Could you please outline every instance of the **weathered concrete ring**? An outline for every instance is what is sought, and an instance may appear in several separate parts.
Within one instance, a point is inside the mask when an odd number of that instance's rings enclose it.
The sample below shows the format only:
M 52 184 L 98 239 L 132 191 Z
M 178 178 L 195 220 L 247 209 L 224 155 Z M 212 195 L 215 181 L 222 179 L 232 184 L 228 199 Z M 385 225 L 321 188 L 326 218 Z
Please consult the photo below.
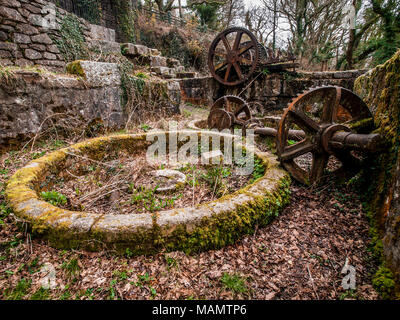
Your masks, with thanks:
M 15 214 L 29 223 L 33 232 L 42 236 L 52 245 L 58 248 L 81 248 L 89 250 L 100 250 L 105 248 L 122 252 L 126 250 L 133 254 L 150 254 L 165 250 L 167 251 L 182 250 L 188 253 L 196 252 L 200 250 L 215 249 L 233 243 L 243 235 L 253 233 L 255 226 L 264 226 L 272 220 L 289 201 L 289 189 L 290 179 L 287 173 L 278 167 L 278 163 L 275 157 L 268 153 L 263 153 L 253 147 L 255 156 L 262 160 L 265 169 L 265 175 L 246 187 L 212 202 L 202 204 L 197 206 L 158 212 L 154 214 L 102 215 L 84 212 L 69 211 L 53 206 L 39 198 L 41 182 L 51 175 L 67 168 L 68 162 L 77 160 L 77 155 L 101 160 L 105 155 L 114 150 L 126 150 L 133 154 L 150 146 L 155 136 L 163 134 L 168 142 L 170 134 L 197 134 L 200 139 L 202 135 L 223 137 L 230 135 L 206 131 L 188 131 L 153 133 L 130 135 L 117 135 L 92 139 L 51 153 L 41 158 L 34 160 L 14 174 L 7 183 L 6 197 Z

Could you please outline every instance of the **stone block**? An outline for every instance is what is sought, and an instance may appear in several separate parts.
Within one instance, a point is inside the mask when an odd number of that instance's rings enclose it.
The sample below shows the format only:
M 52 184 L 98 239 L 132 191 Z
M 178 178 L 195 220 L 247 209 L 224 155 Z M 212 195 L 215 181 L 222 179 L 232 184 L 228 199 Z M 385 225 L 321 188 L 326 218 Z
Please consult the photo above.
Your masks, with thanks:
M 97 25 L 90 24 L 90 28 L 89 37 L 93 40 L 102 40 L 112 42 L 116 42 L 116 35 L 115 30 L 101 26 Z
M 15 0 L 0 0 L 0 5 L 14 8 L 19 8 L 21 7 L 21 3 L 19 1 Z
M 49 44 L 47 45 L 53 44 L 53 42 L 50 37 L 46 33 L 42 33 L 31 37 L 32 41 L 38 43 L 45 44 Z
M 6 41 L 8 38 L 8 34 L 4 33 L 6 32 L 0 31 L 0 41 Z
M 28 35 L 35 35 L 39 34 L 39 33 L 38 29 L 33 26 L 29 24 L 19 24 L 16 26 L 16 30 L 21 33 Z
M 167 64 L 167 59 L 166 57 L 158 56 L 151 56 L 150 59 L 150 66 L 153 67 L 168 67 Z
M 28 59 L 33 60 L 37 60 L 42 58 L 42 54 L 39 52 L 35 50 L 30 49 L 26 49 L 25 52 L 25 57 Z
M 15 9 L 9 8 L 4 6 L 0 6 L 0 16 L 2 16 L 7 19 L 18 22 L 26 23 L 26 21 L 19 12 Z
M 178 72 L 177 75 L 177 77 L 181 79 L 188 78 L 195 78 L 197 74 L 195 73 L 197 72 Z
M 151 49 L 148 48 L 148 47 L 141 45 L 135 45 L 130 43 L 126 43 L 121 46 L 122 52 L 124 55 L 129 56 L 136 57 L 143 56 L 147 56 L 151 55 Z
M 79 60 L 72 62 L 67 65 L 67 71 L 72 74 L 83 76 L 88 84 L 92 87 L 116 86 L 120 86 L 121 82 L 120 75 L 117 64 L 113 63 L 109 63 Z
M 90 49 L 94 49 L 104 53 L 120 53 L 121 51 L 120 44 L 116 42 L 109 41 L 103 40 L 88 40 L 87 43 Z
M 31 41 L 30 37 L 24 34 L 18 33 L 14 33 L 14 42 L 16 43 L 23 44 L 27 44 L 31 43 Z

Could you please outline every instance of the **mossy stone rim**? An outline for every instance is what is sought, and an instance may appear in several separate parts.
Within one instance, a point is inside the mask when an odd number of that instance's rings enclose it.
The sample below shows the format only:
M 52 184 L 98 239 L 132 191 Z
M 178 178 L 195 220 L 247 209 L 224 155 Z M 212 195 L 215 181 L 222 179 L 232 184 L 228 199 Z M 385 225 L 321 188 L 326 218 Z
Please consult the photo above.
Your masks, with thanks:
M 169 251 L 178 249 L 190 252 L 220 247 L 234 242 L 244 233 L 248 233 L 258 225 L 267 224 L 288 203 L 290 178 L 286 172 L 278 167 L 277 159 L 271 154 L 253 148 L 255 156 L 261 159 L 266 169 L 264 176 L 246 187 L 212 202 L 204 203 L 197 206 L 161 211 L 153 214 L 103 215 L 85 212 L 70 211 L 56 207 L 40 199 L 37 188 L 38 182 L 48 171 L 64 161 L 72 153 L 76 155 L 100 154 L 110 148 L 129 148 L 133 150 L 144 148 L 152 143 L 145 140 L 149 137 L 166 134 L 168 142 L 169 134 L 197 134 L 199 138 L 203 135 L 224 137 L 232 135 L 208 131 L 198 131 L 185 130 L 173 132 L 152 132 L 145 134 L 124 134 L 91 139 L 53 152 L 41 158 L 32 161 L 26 166 L 18 170 L 9 180 L 6 187 L 6 196 L 9 204 L 17 216 L 29 222 L 34 232 L 49 240 L 50 244 L 59 248 L 84 248 L 90 250 L 98 250 L 107 248 L 123 252 L 128 251 L 133 254 L 149 254 L 165 250 Z

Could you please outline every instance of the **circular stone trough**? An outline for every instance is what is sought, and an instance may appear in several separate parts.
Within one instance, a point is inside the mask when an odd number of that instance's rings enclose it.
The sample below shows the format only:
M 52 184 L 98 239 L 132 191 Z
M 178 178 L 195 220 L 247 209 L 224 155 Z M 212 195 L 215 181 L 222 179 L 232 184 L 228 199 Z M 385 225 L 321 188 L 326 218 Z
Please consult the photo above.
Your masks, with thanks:
M 127 250 L 132 254 L 150 254 L 162 251 L 182 250 L 189 253 L 210 249 L 216 249 L 235 242 L 241 235 L 254 233 L 255 226 L 265 226 L 276 217 L 289 200 L 289 189 L 290 179 L 287 173 L 278 167 L 278 163 L 275 157 L 269 153 L 265 153 L 253 148 L 255 156 L 261 160 L 265 168 L 265 175 L 253 183 L 233 193 L 214 201 L 191 207 L 161 211 L 151 214 L 102 215 L 86 212 L 70 211 L 56 207 L 40 199 L 40 193 L 44 182 L 63 171 L 67 170 L 70 162 L 83 157 L 99 161 L 107 154 L 116 150 L 132 153 L 147 149 L 154 142 L 154 137 L 164 133 L 168 142 L 170 134 L 186 134 L 191 135 L 195 132 L 189 130 L 177 132 L 155 132 L 144 134 L 118 135 L 91 139 L 51 153 L 41 158 L 34 160 L 14 174 L 7 183 L 6 196 L 10 205 L 17 216 L 29 222 L 33 232 L 47 239 L 52 246 L 59 248 L 80 248 L 91 250 L 111 249 L 123 253 Z M 199 141 L 204 134 L 210 137 L 219 136 L 221 140 L 228 135 L 207 131 L 196 131 Z

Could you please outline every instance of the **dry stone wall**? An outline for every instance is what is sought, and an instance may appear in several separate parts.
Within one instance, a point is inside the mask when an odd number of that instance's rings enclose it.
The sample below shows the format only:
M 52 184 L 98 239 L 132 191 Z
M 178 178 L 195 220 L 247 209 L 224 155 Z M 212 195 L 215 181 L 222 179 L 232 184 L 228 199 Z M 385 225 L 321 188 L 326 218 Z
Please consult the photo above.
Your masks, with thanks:
M 41 65 L 53 70 L 61 70 L 65 65 L 64 58 L 59 49 L 55 44 L 52 39 L 60 37 L 60 18 L 57 17 L 56 10 L 60 13 L 59 16 L 63 16 L 68 13 L 61 8 L 56 8 L 55 4 L 48 1 L 40 0 L 0 0 L 0 65 L 7 66 L 11 65 L 26 66 Z M 86 39 L 90 40 L 93 34 L 91 26 L 85 19 L 78 18 L 80 22 L 82 30 Z

